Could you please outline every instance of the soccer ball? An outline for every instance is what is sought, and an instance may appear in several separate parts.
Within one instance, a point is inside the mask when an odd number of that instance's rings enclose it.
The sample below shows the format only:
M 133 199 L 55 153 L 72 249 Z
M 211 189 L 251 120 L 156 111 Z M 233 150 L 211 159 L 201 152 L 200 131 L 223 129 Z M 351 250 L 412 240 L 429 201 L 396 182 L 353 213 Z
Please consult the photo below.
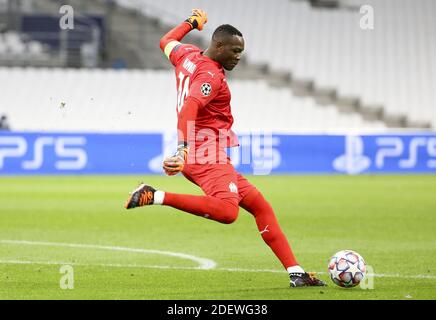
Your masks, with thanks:
M 365 262 L 361 255 L 354 251 L 350 250 L 342 250 L 333 255 L 330 259 L 328 266 L 328 271 L 331 278 L 334 283 L 339 286 L 348 288 L 353 287 L 357 285 L 362 281 L 365 276 L 366 272 L 366 267 Z

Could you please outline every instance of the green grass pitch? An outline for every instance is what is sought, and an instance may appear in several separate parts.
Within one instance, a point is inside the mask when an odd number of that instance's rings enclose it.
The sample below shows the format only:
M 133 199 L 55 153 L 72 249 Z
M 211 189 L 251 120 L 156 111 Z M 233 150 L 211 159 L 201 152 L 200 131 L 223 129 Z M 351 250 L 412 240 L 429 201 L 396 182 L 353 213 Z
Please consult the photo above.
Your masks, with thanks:
M 249 177 L 271 203 L 300 263 L 307 270 L 320 272 L 319 276 L 328 282 L 329 287 L 289 289 L 288 276 L 270 250 L 263 242 L 250 214 L 241 209 L 238 220 L 229 226 L 165 207 L 155 206 L 126 211 L 122 206 L 129 192 L 142 180 L 160 189 L 174 192 L 202 194 L 200 190 L 182 177 L 98 176 L 54 177 L 0 177 L 0 299 L 298 299 L 436 299 L 436 176 L 283 176 Z M 338 288 L 332 283 L 325 272 L 330 255 L 342 249 L 353 249 L 360 253 L 374 270 L 375 276 L 372 290 Z M 59 270 L 64 265 L 72 265 L 74 281 L 73 289 L 61 289 L 60 284 L 66 275 Z M 213 269 L 197 269 L 201 265 L 207 267 L 207 261 L 217 263 Z

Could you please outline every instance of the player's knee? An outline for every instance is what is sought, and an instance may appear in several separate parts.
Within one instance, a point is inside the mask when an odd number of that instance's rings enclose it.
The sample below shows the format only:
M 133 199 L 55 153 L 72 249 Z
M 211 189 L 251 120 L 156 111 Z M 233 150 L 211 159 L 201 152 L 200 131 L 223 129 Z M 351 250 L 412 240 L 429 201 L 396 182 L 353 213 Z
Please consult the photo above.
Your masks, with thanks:
M 233 205 L 228 205 L 223 208 L 222 217 L 221 222 L 225 224 L 230 224 L 234 222 L 237 218 L 238 217 L 239 207 L 232 204 Z

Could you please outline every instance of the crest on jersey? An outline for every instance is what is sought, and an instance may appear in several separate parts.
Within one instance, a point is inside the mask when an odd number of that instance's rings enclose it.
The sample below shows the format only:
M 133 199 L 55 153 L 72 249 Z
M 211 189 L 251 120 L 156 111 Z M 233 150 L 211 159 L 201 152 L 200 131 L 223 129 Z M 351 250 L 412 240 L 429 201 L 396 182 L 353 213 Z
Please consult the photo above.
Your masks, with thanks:
M 230 182 L 229 187 L 230 192 L 234 193 L 238 193 L 238 189 L 235 183 L 234 182 Z
M 201 91 L 204 96 L 208 96 L 210 95 L 212 90 L 212 85 L 211 87 L 210 83 L 203 83 L 200 88 Z

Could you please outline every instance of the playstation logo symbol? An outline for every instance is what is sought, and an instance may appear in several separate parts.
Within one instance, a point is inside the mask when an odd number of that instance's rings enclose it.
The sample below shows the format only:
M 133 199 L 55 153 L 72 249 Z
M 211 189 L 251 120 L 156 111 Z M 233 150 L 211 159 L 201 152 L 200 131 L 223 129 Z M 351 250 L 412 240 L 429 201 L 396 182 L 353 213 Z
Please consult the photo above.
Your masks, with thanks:
M 371 164 L 371 159 L 364 155 L 364 143 L 362 137 L 350 135 L 345 137 L 345 154 L 338 157 L 333 161 L 333 166 L 335 170 L 340 172 L 344 172 L 351 175 L 357 174 L 362 172 L 369 168 Z

